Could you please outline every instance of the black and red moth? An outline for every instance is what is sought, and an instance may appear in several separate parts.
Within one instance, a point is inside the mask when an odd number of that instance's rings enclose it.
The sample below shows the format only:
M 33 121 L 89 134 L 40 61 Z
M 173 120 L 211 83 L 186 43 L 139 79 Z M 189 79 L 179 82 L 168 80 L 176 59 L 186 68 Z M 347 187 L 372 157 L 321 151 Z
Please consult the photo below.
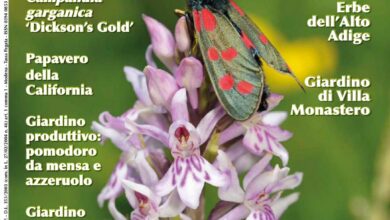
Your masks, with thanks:
M 264 74 L 262 68 L 262 60 L 275 69 L 283 73 L 293 75 L 285 61 L 263 33 L 233 0 L 188 0 L 188 6 L 190 10 L 187 14 L 188 19 L 194 32 L 196 41 L 199 46 L 204 63 L 217 96 L 222 105 L 228 114 L 236 120 L 246 120 L 258 110 L 261 102 L 265 103 L 266 93 L 265 89 Z

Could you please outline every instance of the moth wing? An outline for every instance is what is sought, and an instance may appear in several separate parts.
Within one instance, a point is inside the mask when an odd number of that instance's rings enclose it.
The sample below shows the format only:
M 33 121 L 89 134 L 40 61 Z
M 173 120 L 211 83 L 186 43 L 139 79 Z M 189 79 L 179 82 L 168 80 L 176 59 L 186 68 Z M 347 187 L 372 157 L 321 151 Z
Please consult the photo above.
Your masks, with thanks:
M 213 12 L 206 7 L 199 10 L 193 9 L 193 15 L 197 37 L 199 41 L 200 50 L 204 59 L 205 66 L 207 70 L 214 89 L 222 105 L 229 115 L 238 120 L 247 120 L 252 114 L 256 112 L 260 103 L 264 82 L 262 70 L 242 41 L 240 35 L 226 16 L 217 12 Z
M 293 75 L 287 64 L 280 54 L 272 44 L 267 38 L 260 28 L 255 25 L 254 23 L 245 13 L 233 0 L 229 0 L 230 3 L 228 9 L 228 13 L 231 18 L 244 33 L 247 34 L 250 39 L 256 47 L 259 53 L 258 55 L 269 65 L 280 72 L 287 73 Z

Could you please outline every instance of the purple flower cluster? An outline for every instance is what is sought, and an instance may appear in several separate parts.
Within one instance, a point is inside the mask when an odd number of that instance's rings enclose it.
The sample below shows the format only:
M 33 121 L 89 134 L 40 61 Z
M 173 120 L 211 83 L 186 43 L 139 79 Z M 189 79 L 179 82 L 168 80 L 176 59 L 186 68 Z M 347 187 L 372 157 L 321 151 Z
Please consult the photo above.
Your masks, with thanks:
M 151 37 L 151 44 L 146 51 L 146 58 L 148 65 L 143 72 L 131 67 L 124 67 L 126 77 L 133 87 L 138 99 L 132 108 L 119 117 L 112 116 L 108 111 L 101 114 L 98 122 L 93 122 L 92 129 L 102 134 L 104 138 L 111 140 L 123 153 L 109 181 L 97 198 L 101 207 L 107 199 L 110 212 L 115 220 L 128 219 L 115 207 L 115 200 L 124 193 L 132 208 L 131 219 L 153 219 L 177 217 L 183 219 L 191 219 L 185 214 L 192 209 L 199 209 L 201 198 L 205 197 L 203 189 L 206 183 L 218 188 L 219 202 L 210 215 L 209 219 L 249 219 L 278 220 L 286 208 L 298 199 L 298 192 L 284 197 L 280 196 L 284 190 L 295 189 L 302 181 L 302 173 L 289 174 L 288 161 L 288 153 L 281 143 L 292 137 L 291 133 L 279 127 L 288 115 L 284 112 L 270 112 L 283 98 L 273 93 L 268 99 L 268 110 L 258 113 L 246 121 L 234 121 L 230 118 L 212 95 L 213 90 L 201 87 L 206 84 L 204 69 L 200 61 L 190 56 L 191 42 L 184 17 L 178 20 L 174 35 L 163 25 L 151 17 L 143 16 Z M 273 166 L 270 162 L 273 156 L 280 157 L 283 167 Z M 157 57 L 171 73 L 157 67 L 152 55 Z M 244 175 L 243 181 L 239 180 L 239 175 Z

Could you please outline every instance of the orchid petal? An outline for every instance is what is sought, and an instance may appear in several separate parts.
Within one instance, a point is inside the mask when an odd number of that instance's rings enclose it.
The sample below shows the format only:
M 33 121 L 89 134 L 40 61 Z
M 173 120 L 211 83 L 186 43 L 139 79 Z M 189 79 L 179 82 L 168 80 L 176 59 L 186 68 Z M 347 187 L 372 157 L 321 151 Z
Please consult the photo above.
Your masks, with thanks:
M 267 112 L 271 111 L 272 110 L 282 101 L 284 97 L 282 95 L 276 94 L 274 94 L 274 93 L 270 95 L 267 99 L 268 107 L 266 111 Z
M 128 188 L 124 188 L 125 190 L 125 194 L 126 198 L 130 205 L 133 209 L 137 209 L 139 207 L 139 203 L 136 196 L 135 195 L 134 191 L 132 189 Z M 122 180 L 122 184 L 123 186 L 123 182 Z
M 100 133 L 103 137 L 109 138 L 112 142 L 116 146 L 123 151 L 127 151 L 130 147 L 130 144 L 126 141 L 128 141 L 128 137 L 120 133 L 116 130 L 106 127 L 105 127 L 100 124 L 96 122 L 92 122 L 92 124 L 91 129 L 96 132 Z
M 144 71 L 145 75 L 147 79 L 147 83 L 151 99 L 155 105 L 162 106 L 166 108 L 166 109 L 170 109 L 172 99 L 178 88 L 176 81 L 173 76 L 166 72 L 166 71 L 149 66 L 147 66 Z
M 192 90 L 188 90 L 188 94 L 191 106 L 194 109 L 198 109 L 199 107 L 199 99 L 198 90 L 196 89 L 190 89 Z
M 171 32 L 162 24 L 156 20 L 148 16 L 143 15 L 143 19 L 147 27 L 149 34 L 150 35 L 154 53 L 170 70 L 174 69 L 176 65 L 175 60 L 176 47 L 174 38 Z
M 189 114 L 187 106 L 187 96 L 186 91 L 185 89 L 181 89 L 177 91 L 172 100 L 171 111 L 172 120 L 175 121 L 180 120 L 189 121 Z
M 151 186 L 157 183 L 158 181 L 158 177 L 156 173 L 151 166 L 147 161 L 145 157 L 145 153 L 143 151 L 139 151 L 136 157 L 135 161 L 135 165 L 137 170 L 139 174 L 143 184 L 147 186 Z
M 147 105 L 151 105 L 152 103 L 151 99 L 150 98 L 147 86 L 145 74 L 143 72 L 136 69 L 132 67 L 125 67 L 124 70 L 127 79 L 132 85 L 135 93 L 140 101 Z
M 172 192 L 174 188 L 176 185 L 173 180 L 174 176 L 173 174 L 174 172 L 174 166 L 171 166 L 170 168 L 160 180 L 153 188 L 153 190 L 157 195 L 162 197 L 167 195 L 171 192 Z
M 202 157 L 201 156 L 201 160 L 203 164 L 205 171 L 205 181 L 210 184 L 217 187 L 222 187 L 227 185 L 227 180 L 225 176 L 216 168 L 205 159 Z
M 242 203 L 244 200 L 244 191 L 241 189 L 237 172 L 235 168 L 228 157 L 223 151 L 219 150 L 218 155 L 216 160 L 217 168 L 224 174 L 226 178 L 226 182 L 225 186 L 219 188 L 218 191 L 218 195 L 221 200 L 239 203 Z
M 189 94 L 190 101 L 191 105 L 194 109 L 198 109 L 198 94 L 197 89 L 200 88 L 204 79 L 203 67 L 199 60 L 196 59 L 192 57 L 187 57 L 182 60 L 178 68 L 175 72 L 175 77 L 179 86 L 186 88 Z
M 146 113 L 153 112 L 153 111 L 152 107 L 149 107 L 145 105 L 145 104 L 140 101 L 136 101 L 133 108 L 127 112 L 127 113 L 124 117 L 124 119 L 129 120 L 138 121 L 141 115 L 145 114 Z M 162 106 L 161 108 L 163 108 Z
M 129 170 L 128 172 L 128 168 L 126 165 L 123 161 L 120 161 L 116 166 L 114 171 L 111 175 L 110 179 L 107 185 L 106 185 L 98 196 L 98 202 L 100 207 L 102 207 L 104 203 L 105 200 L 114 199 L 116 198 L 122 193 L 123 189 L 120 183 L 119 179 L 122 179 L 127 177 Z
M 263 211 L 252 211 L 248 216 L 246 219 L 247 220 L 277 220 L 273 212 L 273 211 L 269 206 L 265 206 Z
M 261 145 L 264 141 L 264 134 L 262 127 L 258 126 L 256 126 L 248 129 L 248 130 L 244 136 L 243 141 L 243 143 L 248 150 L 254 154 L 259 155 L 263 152 L 264 149 L 260 148 Z M 271 151 L 271 149 L 269 149 L 267 150 Z
M 280 142 L 286 141 L 288 140 L 293 136 L 292 133 L 286 130 L 284 130 L 279 127 L 275 126 L 276 127 L 267 126 L 266 129 L 274 138 Z
M 229 157 L 230 161 L 234 161 L 238 159 L 241 156 L 247 153 L 249 151 L 244 147 L 243 146 L 242 141 L 237 141 L 231 145 L 225 152 L 228 157 Z
M 219 121 L 225 114 L 225 112 L 221 106 L 218 106 L 218 107 L 214 109 L 204 116 L 197 126 L 197 129 L 200 135 L 201 139 L 201 144 L 202 144 L 207 141 L 207 140 L 210 136 L 216 125 Z
M 147 48 L 145 55 L 145 60 L 146 58 L 147 65 L 157 68 L 157 66 L 153 58 L 153 46 L 151 45 L 150 44 Z
M 109 186 L 105 186 L 101 191 L 98 196 L 97 200 L 100 208 L 102 208 L 104 205 L 105 200 L 106 200 L 112 197 L 113 196 L 107 196 L 107 194 L 111 193 L 111 190 Z
M 300 185 L 302 181 L 303 175 L 302 173 L 295 173 L 294 175 L 290 175 L 284 178 L 279 180 L 273 184 L 267 186 L 266 192 L 270 194 L 276 192 L 285 190 L 289 189 L 293 189 Z
M 133 220 L 153 220 L 151 219 L 148 217 L 150 216 L 145 216 L 144 213 L 143 215 L 139 209 L 134 210 L 131 214 L 131 218 L 129 219 Z M 156 219 L 152 219 L 154 220 L 158 220 Z
M 211 179 L 207 177 L 207 172 L 205 172 L 204 160 L 201 156 L 194 156 L 183 158 L 180 157 L 175 160 L 171 167 L 173 173 L 171 183 L 176 186 L 179 195 L 184 204 L 192 209 L 196 209 L 199 205 L 200 195 L 204 186 L 205 179 Z
M 279 126 L 287 117 L 287 112 L 270 112 L 263 115 L 263 119 L 262 120 L 263 124 L 271 126 Z
M 159 128 L 151 125 L 140 125 L 130 120 L 129 120 L 127 121 L 126 122 L 126 127 L 130 130 L 134 132 L 148 136 L 153 138 L 159 141 L 165 145 L 166 146 L 168 146 L 169 142 L 168 141 L 168 133 L 167 133 Z
M 283 198 L 281 198 L 275 201 L 271 204 L 272 209 L 274 212 L 278 220 L 281 216 L 290 205 L 295 202 L 299 199 L 299 193 L 294 193 L 290 195 Z
M 251 168 L 244 178 L 243 182 L 243 186 L 245 190 L 246 189 L 253 179 L 262 173 L 269 164 L 270 160 L 272 159 L 272 155 L 270 154 L 266 154 L 258 163 Z
M 266 127 L 257 125 L 248 129 L 248 130 L 244 137 L 243 142 L 249 151 L 256 155 L 261 155 L 265 151 L 273 154 L 281 159 L 285 166 L 288 162 L 288 153 L 286 149 L 278 141 L 283 141 L 291 137 L 291 133 L 284 131 L 277 127 Z
M 272 186 L 273 186 L 273 184 L 287 176 L 288 172 L 289 172 L 289 168 L 285 167 L 281 169 L 277 165 L 273 170 L 267 171 L 262 173 L 252 180 L 248 185 L 246 189 L 246 199 L 250 199 L 256 197 L 261 193 L 267 193 L 271 190 L 267 190 L 267 187 Z
M 121 160 L 122 160 L 128 165 L 132 168 L 137 168 L 135 167 L 136 163 L 136 157 L 138 153 L 139 149 L 133 148 L 131 148 L 127 151 L 123 152 L 121 156 Z M 137 174 L 137 178 L 139 177 Z
M 185 16 L 184 16 L 178 19 L 175 29 L 175 37 L 177 45 L 177 48 L 182 52 L 186 52 L 190 50 L 191 45 L 191 41 L 190 36 L 188 32 L 188 29 L 186 20 Z
M 109 202 L 108 208 L 110 213 L 114 219 L 115 220 L 126 220 L 126 217 L 118 211 L 117 207 L 116 209 L 115 200 L 113 199 L 112 198 Z
M 145 122 L 141 124 L 148 124 L 153 125 L 163 130 L 167 130 L 168 126 L 168 122 L 166 118 L 163 114 L 166 113 L 166 110 L 162 108 L 158 109 L 154 108 L 156 107 L 159 108 L 157 106 L 148 107 L 153 111 L 146 112 L 146 111 L 141 114 L 139 120 L 132 120 L 137 122 L 140 121 Z
M 239 205 L 222 217 L 221 216 L 220 220 L 229 220 L 244 219 L 250 214 L 250 210 L 244 205 Z
M 290 170 L 290 168 L 288 167 L 284 167 L 280 168 L 278 164 L 274 167 L 273 173 L 274 172 L 275 179 L 277 180 L 281 180 L 288 176 L 288 174 Z
M 136 197 L 137 201 L 137 205 L 133 207 L 134 211 L 131 216 L 137 218 L 142 219 L 157 219 L 157 205 L 161 202 L 161 198 L 157 196 L 152 192 L 150 188 L 144 185 L 140 184 L 130 181 L 122 180 L 122 184 L 125 189 L 126 197 L 129 199 L 133 199 L 131 198 Z M 149 207 L 148 209 L 144 209 L 143 205 L 145 205 L 145 204 Z M 147 216 L 147 218 L 143 218 L 143 216 Z
M 103 125 L 110 128 L 120 131 L 126 131 L 124 124 L 123 116 L 119 117 L 112 116 L 109 112 L 102 112 L 99 116 L 99 122 Z M 126 115 L 127 113 L 123 114 Z
M 238 173 L 242 173 L 246 172 L 253 167 L 254 163 L 255 165 L 257 161 L 258 162 L 259 157 L 250 153 L 245 153 L 245 154 L 241 156 L 233 162 L 234 166 L 235 166 Z
M 231 140 L 232 140 L 237 137 L 245 133 L 246 130 L 245 129 L 240 123 L 235 122 L 227 128 L 220 134 L 220 138 L 219 143 L 221 145 L 226 143 Z
M 182 203 L 178 194 L 177 190 L 174 190 L 170 195 L 166 201 L 159 207 L 159 211 L 158 212 L 160 217 L 165 218 L 174 217 L 180 214 L 185 208 L 185 207 L 184 203 Z
M 124 187 L 126 194 L 133 191 L 137 192 L 143 195 L 149 199 L 151 200 L 155 199 L 155 196 L 154 196 L 152 191 L 147 186 L 130 181 L 125 180 L 121 180 L 122 184 L 123 188 Z M 136 208 L 138 207 L 134 207 L 132 208 Z
M 177 190 L 181 199 L 185 205 L 193 209 L 194 209 L 198 208 L 199 204 L 200 198 L 201 193 L 204 186 L 204 181 L 201 179 L 195 179 L 194 175 L 191 175 L 191 173 L 188 174 L 190 175 L 184 176 L 180 179 L 181 182 L 177 184 Z M 187 172 L 186 170 L 183 172 Z

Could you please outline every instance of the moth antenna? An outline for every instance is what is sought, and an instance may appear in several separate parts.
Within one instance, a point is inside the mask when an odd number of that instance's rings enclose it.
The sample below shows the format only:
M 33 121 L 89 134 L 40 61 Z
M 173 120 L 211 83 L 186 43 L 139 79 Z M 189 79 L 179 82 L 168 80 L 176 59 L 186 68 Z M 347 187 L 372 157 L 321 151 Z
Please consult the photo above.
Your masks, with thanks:
M 304 93 L 306 93 L 306 90 L 301 82 L 296 76 L 296 75 L 290 72 L 291 73 L 287 73 L 291 76 L 292 76 L 299 86 Z
M 268 64 L 268 66 L 269 66 L 275 70 L 277 70 L 279 73 L 286 74 L 290 75 L 296 82 L 300 88 L 305 94 L 306 92 L 306 90 L 301 82 L 296 76 L 290 69 L 287 71 L 282 71 L 278 70 L 274 67 L 273 66 Z M 259 61 L 260 65 L 262 65 L 264 60 L 259 57 L 257 57 L 258 63 Z

